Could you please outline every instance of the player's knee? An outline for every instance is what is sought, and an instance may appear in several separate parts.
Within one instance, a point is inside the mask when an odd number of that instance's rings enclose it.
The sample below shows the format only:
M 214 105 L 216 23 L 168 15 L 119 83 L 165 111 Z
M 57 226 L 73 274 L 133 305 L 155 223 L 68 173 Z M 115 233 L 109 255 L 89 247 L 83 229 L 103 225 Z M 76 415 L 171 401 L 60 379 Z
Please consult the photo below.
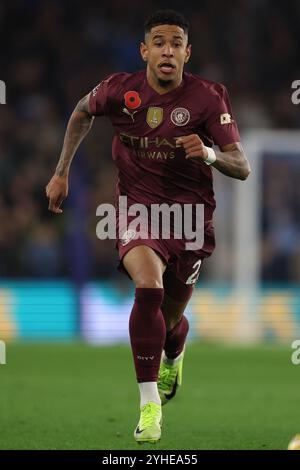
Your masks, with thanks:
M 170 305 L 166 304 L 166 299 L 164 296 L 164 300 L 162 306 L 162 311 L 167 329 L 168 331 L 174 327 L 181 319 L 185 309 L 185 305 L 175 306 L 177 305 Z
M 163 280 L 155 277 L 141 277 L 135 280 L 135 287 L 138 288 L 163 288 Z
M 166 326 L 166 330 L 169 332 L 170 331 L 180 322 L 182 315 L 177 317 L 175 316 L 166 318 L 165 316 L 164 318 Z

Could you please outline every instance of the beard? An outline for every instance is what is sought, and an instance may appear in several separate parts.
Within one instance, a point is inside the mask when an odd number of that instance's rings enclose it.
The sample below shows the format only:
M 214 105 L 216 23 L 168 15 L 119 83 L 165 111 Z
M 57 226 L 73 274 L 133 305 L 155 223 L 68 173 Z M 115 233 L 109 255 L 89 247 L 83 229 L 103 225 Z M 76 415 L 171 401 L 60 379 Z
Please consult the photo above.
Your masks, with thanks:
M 161 87 L 164 88 L 166 88 L 174 81 L 170 79 L 164 80 L 163 80 L 160 78 L 158 78 L 158 82 Z

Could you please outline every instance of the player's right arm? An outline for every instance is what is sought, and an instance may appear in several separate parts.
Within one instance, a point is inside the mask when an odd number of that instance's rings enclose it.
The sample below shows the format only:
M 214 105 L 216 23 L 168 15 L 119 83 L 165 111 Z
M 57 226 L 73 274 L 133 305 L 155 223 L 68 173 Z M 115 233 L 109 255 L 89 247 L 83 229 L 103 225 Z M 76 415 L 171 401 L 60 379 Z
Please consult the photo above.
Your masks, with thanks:
M 71 162 L 81 142 L 91 128 L 94 118 L 90 110 L 89 99 L 90 95 L 88 94 L 79 101 L 72 114 L 68 123 L 63 144 L 63 146 L 59 160 L 54 174 L 46 187 L 46 194 L 49 200 L 49 210 L 55 213 L 62 213 L 61 204 L 68 194 L 68 179 Z

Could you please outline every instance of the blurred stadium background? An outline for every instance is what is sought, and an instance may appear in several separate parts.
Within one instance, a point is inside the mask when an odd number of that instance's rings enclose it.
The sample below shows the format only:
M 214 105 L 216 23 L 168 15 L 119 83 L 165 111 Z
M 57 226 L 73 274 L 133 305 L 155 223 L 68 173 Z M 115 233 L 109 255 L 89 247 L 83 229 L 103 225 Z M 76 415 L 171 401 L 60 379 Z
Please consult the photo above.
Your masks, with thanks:
M 191 20 L 192 59 L 186 70 L 225 84 L 228 88 L 244 146 L 252 167 L 252 174 L 246 182 L 237 182 L 214 171 L 217 206 L 215 221 L 217 245 L 214 255 L 204 263 L 196 290 L 187 311 L 190 322 L 191 357 L 194 361 L 186 373 L 190 390 L 197 374 L 197 363 L 222 375 L 220 385 L 213 373 L 207 376 L 211 389 L 205 389 L 212 408 L 207 413 L 211 434 L 208 439 L 203 426 L 202 441 L 175 444 L 171 438 L 164 448 L 194 448 L 257 448 L 258 442 L 249 437 L 253 408 L 270 405 L 274 412 L 265 423 L 269 431 L 264 448 L 285 447 L 285 440 L 300 429 L 299 413 L 294 407 L 300 369 L 291 364 L 291 341 L 300 338 L 300 119 L 299 106 L 293 105 L 291 83 L 300 77 L 300 1 L 245 0 L 188 2 L 184 6 L 176 0 L 171 3 L 115 0 L 105 3 L 96 1 L 4 0 L 0 6 L 0 79 L 6 83 L 7 104 L 0 107 L 0 337 L 7 344 L 7 364 L 0 367 L 0 384 L 4 393 L 2 415 L 7 431 L 16 422 L 14 433 L 0 440 L 0 448 L 45 447 L 118 448 L 120 441 L 103 437 L 102 447 L 96 439 L 89 441 L 92 431 L 82 439 L 54 440 L 60 422 L 53 424 L 48 437 L 21 440 L 18 430 L 34 421 L 37 426 L 55 409 L 54 405 L 27 408 L 22 400 L 22 389 L 28 397 L 46 393 L 51 400 L 54 380 L 63 381 L 68 397 L 76 375 L 78 389 L 85 378 L 93 389 L 98 386 L 99 396 L 94 392 L 90 414 L 91 421 L 102 391 L 108 404 L 110 391 L 117 387 L 118 374 L 127 364 L 130 375 L 125 400 L 137 399 L 128 344 L 127 324 L 132 302 L 133 288 L 125 277 L 117 272 L 117 255 L 113 241 L 99 241 L 96 236 L 96 208 L 102 202 L 113 202 L 116 173 L 111 157 L 112 128 L 107 120 L 98 117 L 72 164 L 69 198 L 64 204 L 64 214 L 58 217 L 48 212 L 44 189 L 56 166 L 67 121 L 78 100 L 93 88 L 106 75 L 115 71 L 134 71 L 143 67 L 137 48 L 143 36 L 143 19 L 155 9 L 168 6 L 183 12 Z M 212 418 L 214 411 L 213 386 L 226 385 L 225 370 L 234 390 L 239 390 L 253 400 L 247 414 L 235 393 L 222 396 L 224 413 L 227 399 L 231 397 L 232 428 L 243 422 L 248 435 L 241 438 L 226 436 L 225 441 L 212 438 L 220 416 Z M 264 379 L 265 388 L 262 395 L 249 392 L 254 383 Z M 278 425 L 285 433 L 279 436 L 272 424 L 277 414 Z M 285 380 L 284 394 L 279 391 L 280 376 Z M 61 407 L 64 399 L 57 393 L 56 401 Z M 262 424 L 253 420 L 253 433 Z M 199 389 L 204 388 L 199 371 Z M 104 357 L 112 367 L 103 366 Z M 75 413 L 76 399 L 69 415 Z M 178 404 L 184 409 L 184 397 Z M 281 407 L 288 404 L 285 415 Z M 74 420 L 74 432 L 79 423 Z M 260 432 L 265 437 L 266 426 Z M 244 372 L 252 364 L 248 375 Z M 240 406 L 240 414 L 233 411 Z

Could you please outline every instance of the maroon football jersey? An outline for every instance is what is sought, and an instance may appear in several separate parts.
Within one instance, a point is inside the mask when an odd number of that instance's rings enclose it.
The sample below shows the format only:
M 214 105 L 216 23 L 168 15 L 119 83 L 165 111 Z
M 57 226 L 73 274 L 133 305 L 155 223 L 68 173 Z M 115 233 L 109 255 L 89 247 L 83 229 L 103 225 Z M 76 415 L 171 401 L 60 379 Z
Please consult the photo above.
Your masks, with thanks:
M 207 147 L 215 144 L 220 146 L 240 141 L 239 133 L 232 112 L 226 88 L 221 84 L 206 80 L 189 73 L 184 73 L 180 86 L 164 94 L 157 93 L 148 83 L 145 70 L 134 73 L 116 73 L 103 80 L 90 94 L 90 109 L 92 114 L 97 116 L 106 115 L 111 121 L 115 130 L 112 148 L 112 155 L 119 171 L 117 187 L 117 195 L 127 195 L 129 204 L 138 203 L 147 205 L 164 203 L 171 204 L 178 203 L 205 204 L 205 241 L 203 249 L 207 257 L 214 248 L 212 217 L 215 206 L 211 168 L 199 159 L 186 160 L 184 148 L 176 146 L 175 138 L 197 133 Z

